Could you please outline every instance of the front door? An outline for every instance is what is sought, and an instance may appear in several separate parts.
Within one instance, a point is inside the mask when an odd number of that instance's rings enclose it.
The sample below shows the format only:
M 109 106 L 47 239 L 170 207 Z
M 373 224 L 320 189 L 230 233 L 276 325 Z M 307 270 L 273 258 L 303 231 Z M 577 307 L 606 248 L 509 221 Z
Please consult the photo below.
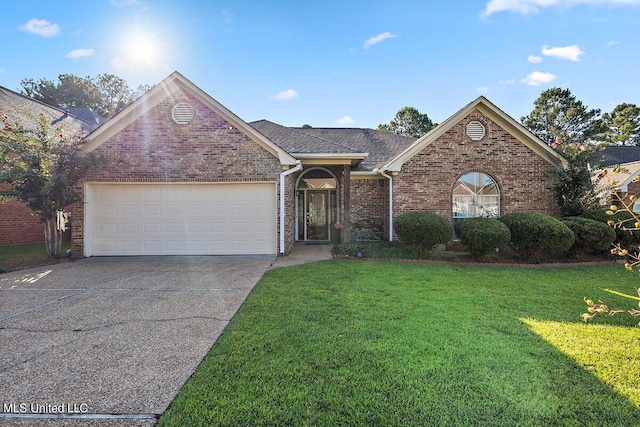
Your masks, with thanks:
M 329 191 L 325 190 L 306 190 L 306 204 L 307 208 L 306 213 L 306 240 L 329 240 Z

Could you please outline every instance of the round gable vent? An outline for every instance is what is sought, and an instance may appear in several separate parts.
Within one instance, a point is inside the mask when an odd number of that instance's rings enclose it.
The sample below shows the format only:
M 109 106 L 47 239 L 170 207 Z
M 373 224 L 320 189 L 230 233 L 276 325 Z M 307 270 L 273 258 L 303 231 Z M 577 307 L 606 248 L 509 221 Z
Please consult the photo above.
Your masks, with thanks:
M 485 128 L 482 123 L 477 121 L 473 121 L 468 124 L 466 129 L 466 133 L 469 138 L 475 141 L 481 140 L 485 135 Z
M 179 124 L 186 124 L 190 122 L 194 118 L 195 112 L 192 106 L 186 103 L 178 103 L 172 110 L 172 117 L 175 122 Z

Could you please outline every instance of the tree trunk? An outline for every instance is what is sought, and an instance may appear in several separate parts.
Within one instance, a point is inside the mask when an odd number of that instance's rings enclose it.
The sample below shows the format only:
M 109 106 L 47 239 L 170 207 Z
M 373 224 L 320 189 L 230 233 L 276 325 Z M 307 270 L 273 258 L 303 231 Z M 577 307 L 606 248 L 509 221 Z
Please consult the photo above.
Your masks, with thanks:
M 57 223 L 57 219 L 47 219 L 44 224 L 45 238 L 45 244 L 47 251 L 47 258 L 60 258 L 61 254 L 61 245 L 62 233 L 58 230 Z

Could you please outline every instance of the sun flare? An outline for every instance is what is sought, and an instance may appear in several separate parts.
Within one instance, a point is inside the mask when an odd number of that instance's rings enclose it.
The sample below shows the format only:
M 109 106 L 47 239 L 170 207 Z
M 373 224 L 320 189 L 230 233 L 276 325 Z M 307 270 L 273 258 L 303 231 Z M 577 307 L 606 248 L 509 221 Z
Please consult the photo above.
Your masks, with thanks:
M 138 27 L 127 31 L 122 31 L 119 44 L 116 58 L 110 64 L 119 71 L 139 74 L 142 73 L 157 72 L 166 68 L 167 52 L 164 34 L 154 29 Z

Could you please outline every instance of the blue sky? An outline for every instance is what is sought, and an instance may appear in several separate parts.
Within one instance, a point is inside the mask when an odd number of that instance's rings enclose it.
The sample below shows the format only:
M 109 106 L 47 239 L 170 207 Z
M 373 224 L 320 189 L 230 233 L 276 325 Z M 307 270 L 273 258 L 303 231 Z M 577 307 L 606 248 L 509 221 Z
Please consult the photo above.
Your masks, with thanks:
M 56 80 L 63 73 L 94 77 L 105 72 L 124 78 L 132 86 L 157 83 L 176 70 L 246 121 L 265 119 L 289 126 L 311 125 L 315 127 L 375 127 L 380 123 L 388 123 L 400 108 L 411 105 L 439 123 L 482 94 L 517 120 L 533 111 L 533 103 L 542 91 L 556 86 L 568 89 L 588 107 L 608 112 L 621 103 L 640 104 L 640 0 L 528 0 L 440 1 L 368 0 L 312 1 L 120 0 L 42 1 L 24 0 L 4 3 L 0 21 L 0 40 L 4 41 L 0 63 L 0 85 L 17 91 L 23 78 Z

